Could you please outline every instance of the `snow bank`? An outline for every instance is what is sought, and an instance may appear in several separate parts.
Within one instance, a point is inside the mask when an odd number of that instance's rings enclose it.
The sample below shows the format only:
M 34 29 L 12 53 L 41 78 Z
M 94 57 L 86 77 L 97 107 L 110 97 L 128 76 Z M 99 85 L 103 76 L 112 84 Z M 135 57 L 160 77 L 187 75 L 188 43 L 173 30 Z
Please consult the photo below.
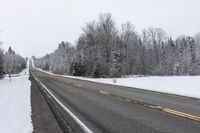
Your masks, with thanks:
M 113 79 L 109 78 L 100 78 L 96 79 L 88 78 L 77 77 L 79 80 L 80 79 L 85 80 L 102 83 L 117 85 L 129 87 L 139 88 L 142 89 L 154 91 L 167 93 L 172 94 L 185 96 L 197 98 L 200 98 L 200 89 L 199 85 L 200 81 L 200 76 L 157 76 L 151 76 L 149 77 L 141 77 L 123 78 L 116 78 L 116 83 L 113 83 Z M 64 77 L 76 78 L 76 77 L 68 76 L 66 76 Z
M 112 80 L 113 79 L 88 79 L 91 81 L 99 82 L 103 83 L 112 84 L 130 87 L 138 88 L 142 89 L 155 91 L 160 92 L 185 96 L 197 98 L 200 98 L 200 89 L 199 85 L 200 81 L 200 76 L 171 76 L 165 77 L 153 76 L 151 77 L 145 77 L 127 78 L 117 78 L 117 83 L 113 83 Z
M 113 81 L 115 79 L 111 78 L 88 78 L 72 76 L 67 76 L 65 75 L 64 77 L 72 78 L 90 81 L 108 84 L 118 85 L 121 86 L 132 87 L 141 89 L 154 91 L 158 92 L 162 92 L 172 94 L 185 96 L 197 98 L 200 98 L 200 76 L 155 76 L 141 77 L 135 76 L 127 78 L 115 78 L 116 82 L 115 84 Z M 37 70 L 39 70 L 52 75 L 56 75 L 58 74 L 53 74 L 49 72 L 46 72 L 40 69 Z
M 31 133 L 33 129 L 31 119 L 31 107 L 30 90 L 31 82 L 27 79 L 29 78 L 28 73 L 29 69 L 27 69 L 18 74 L 21 76 L 16 77 L 12 77 L 12 81 L 10 82 L 8 78 L 9 77 L 6 77 L 2 80 L 0 80 L 0 133 Z

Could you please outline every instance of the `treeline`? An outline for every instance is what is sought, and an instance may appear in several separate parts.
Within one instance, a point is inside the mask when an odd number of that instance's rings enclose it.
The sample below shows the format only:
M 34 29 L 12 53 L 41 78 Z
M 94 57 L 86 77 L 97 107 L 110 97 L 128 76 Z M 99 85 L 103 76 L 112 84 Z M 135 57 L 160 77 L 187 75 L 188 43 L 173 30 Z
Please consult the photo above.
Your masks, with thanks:
M 60 43 L 58 49 L 52 53 L 40 58 L 34 58 L 35 66 L 56 73 L 80 76 L 97 77 L 121 77 L 127 75 L 199 75 L 200 73 L 200 34 L 196 34 L 194 37 L 186 36 L 181 36 L 173 40 L 172 38 L 168 36 L 164 30 L 160 28 L 150 28 L 143 30 L 140 34 L 135 30 L 133 25 L 128 22 L 124 24 L 119 28 L 117 28 L 115 23 L 110 14 L 101 14 L 97 21 L 93 21 L 86 24 L 75 46 L 74 46 L 67 42 Z
M 18 54 L 16 54 L 14 50 L 13 51 L 11 47 L 9 47 L 8 51 L 4 52 L 2 48 L 0 48 L 0 78 L 3 78 L 5 74 L 10 74 L 8 73 L 15 74 L 21 72 L 22 70 L 26 68 L 26 60 L 28 60 L 22 57 Z

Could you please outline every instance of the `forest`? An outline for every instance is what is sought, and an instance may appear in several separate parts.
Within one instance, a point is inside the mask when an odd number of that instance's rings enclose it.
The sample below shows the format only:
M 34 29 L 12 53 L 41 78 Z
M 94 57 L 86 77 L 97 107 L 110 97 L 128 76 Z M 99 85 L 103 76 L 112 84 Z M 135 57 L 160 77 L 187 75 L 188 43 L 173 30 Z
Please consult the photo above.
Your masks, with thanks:
M 183 75 L 200 75 L 200 33 L 197 33 L 193 36 L 182 35 L 174 39 L 168 35 L 163 29 L 150 27 L 150 28 L 142 30 L 141 33 L 137 32 L 134 26 L 129 22 L 127 22 L 118 27 L 112 17 L 112 15 L 107 13 L 108 14 L 100 14 L 97 20 L 86 23 L 82 30 L 82 32 L 74 45 L 68 42 L 61 42 L 55 51 L 40 58 L 33 57 L 35 66 L 44 70 L 59 74 L 64 74 L 78 76 L 94 77 L 95 78 L 104 77 L 102 78 L 111 77 L 124 77 L 128 75 L 158 75 L 162 76 Z
M 8 51 L 4 52 L 2 48 L 0 48 L 0 79 L 4 77 L 6 73 L 7 74 L 15 74 L 20 72 L 24 69 L 26 68 L 26 64 L 27 58 L 26 59 L 21 56 L 18 54 L 16 54 L 14 50 L 13 51 L 11 47 L 9 47 Z

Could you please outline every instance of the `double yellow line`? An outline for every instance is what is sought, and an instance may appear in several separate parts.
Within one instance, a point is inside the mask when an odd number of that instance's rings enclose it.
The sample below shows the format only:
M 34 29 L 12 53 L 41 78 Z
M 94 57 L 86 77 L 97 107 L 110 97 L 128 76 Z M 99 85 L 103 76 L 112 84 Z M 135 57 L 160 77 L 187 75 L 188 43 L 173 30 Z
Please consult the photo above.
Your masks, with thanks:
M 158 110 L 171 114 L 182 117 L 192 120 L 199 122 L 200 122 L 200 116 L 198 116 L 190 114 L 183 112 L 178 111 L 171 109 L 159 106 L 146 103 L 135 100 L 129 98 L 125 98 L 120 96 L 114 95 L 106 91 L 100 90 L 99 93 L 103 95 L 111 96 L 117 98 L 121 100 L 125 100 L 132 103 L 141 105 L 147 107 Z
M 182 112 L 171 109 L 167 108 L 164 108 L 163 111 L 168 113 L 172 114 L 186 118 L 200 122 L 200 117 L 198 116 L 193 115 Z

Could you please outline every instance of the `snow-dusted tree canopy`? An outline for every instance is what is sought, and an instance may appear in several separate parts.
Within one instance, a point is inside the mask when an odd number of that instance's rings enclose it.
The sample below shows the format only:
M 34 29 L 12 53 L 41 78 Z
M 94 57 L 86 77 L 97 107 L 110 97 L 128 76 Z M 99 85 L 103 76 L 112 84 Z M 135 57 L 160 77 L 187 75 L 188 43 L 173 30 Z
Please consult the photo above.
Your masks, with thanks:
M 22 57 L 14 52 L 10 46 L 7 52 L 5 52 L 5 54 L 3 56 L 3 62 L 4 72 L 7 73 L 18 73 L 22 71 L 22 69 L 26 68 L 26 60 Z
M 122 24 L 121 28 L 117 28 L 115 23 L 110 14 L 101 14 L 98 20 L 87 23 L 83 29 L 83 32 L 78 39 L 76 46 L 72 46 L 69 42 L 61 42 L 58 48 L 52 53 L 40 58 L 34 58 L 35 64 L 37 67 L 57 73 L 64 74 L 68 74 L 80 76 L 101 77 L 121 77 L 121 76 L 137 74 L 142 75 L 200 75 L 200 33 L 197 33 L 194 37 L 186 36 L 181 36 L 174 40 L 166 34 L 164 30 L 160 28 L 150 28 L 143 30 L 141 34 L 134 30 L 134 26 L 129 22 Z
M 45 55 L 44 57 L 39 59 L 35 60 L 35 64 L 36 66 L 45 70 L 50 70 L 56 73 L 63 74 L 68 74 L 72 73 L 70 71 L 71 65 L 73 62 L 74 57 L 76 49 L 75 51 L 75 49 L 70 43 L 66 42 L 61 42 L 58 47 L 53 53 Z
M 4 74 L 3 65 L 3 51 L 0 47 L 0 79 L 3 78 Z

